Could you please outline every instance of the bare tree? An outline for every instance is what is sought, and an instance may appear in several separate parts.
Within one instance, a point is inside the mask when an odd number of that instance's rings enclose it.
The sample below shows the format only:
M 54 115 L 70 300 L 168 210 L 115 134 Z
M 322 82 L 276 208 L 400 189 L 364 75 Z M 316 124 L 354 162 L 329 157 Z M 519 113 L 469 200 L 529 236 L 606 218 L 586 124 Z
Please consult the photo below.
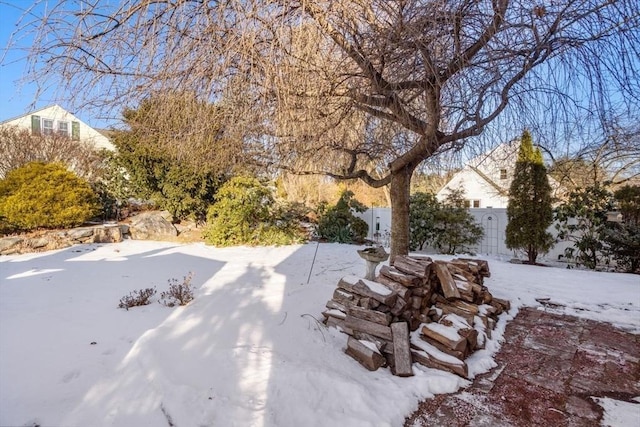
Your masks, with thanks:
M 91 144 L 74 140 L 65 135 L 54 134 L 48 135 L 32 135 L 30 131 L 10 126 L 1 126 L 0 132 L 0 179 L 4 178 L 7 173 L 28 163 L 37 161 L 49 163 L 56 162 L 62 163 L 78 175 L 90 181 L 95 181 L 102 177 L 104 166 L 104 156 Z
M 205 1 L 173 0 L 122 0 L 120 5 L 92 0 L 59 0 L 37 24 L 31 79 L 55 75 L 67 82 L 60 89 L 75 96 L 86 87 L 84 100 L 112 107 L 137 103 L 150 92 L 177 89 L 195 91 L 204 99 L 228 102 L 236 114 L 230 119 L 249 147 L 278 165 L 294 170 L 326 174 L 341 179 L 360 179 L 374 187 L 389 185 L 393 208 L 391 257 L 409 251 L 409 191 L 412 174 L 423 160 L 452 148 L 457 149 L 487 133 L 517 135 L 530 123 L 544 120 L 551 129 L 584 116 L 612 110 L 638 113 L 639 6 L 636 0 L 553 0 L 539 4 L 518 0 L 248 0 Z
M 640 183 L 640 125 L 635 123 L 624 126 L 617 123 L 607 125 L 608 135 L 600 137 L 595 140 L 585 142 L 572 153 L 554 159 L 550 152 L 553 161 L 551 172 L 555 179 L 566 188 L 570 190 L 598 185 L 610 186 L 615 189 L 626 184 Z

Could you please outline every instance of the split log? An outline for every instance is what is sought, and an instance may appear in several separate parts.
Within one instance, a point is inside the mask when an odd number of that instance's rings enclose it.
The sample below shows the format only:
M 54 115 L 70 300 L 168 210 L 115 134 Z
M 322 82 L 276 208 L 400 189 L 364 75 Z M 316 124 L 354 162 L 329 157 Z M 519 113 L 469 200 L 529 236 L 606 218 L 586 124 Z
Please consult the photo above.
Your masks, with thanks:
M 408 303 L 404 298 L 400 297 L 398 297 L 393 307 L 392 306 L 390 311 L 394 316 L 398 316 L 403 312 L 404 312 L 408 305 Z
M 421 318 L 417 316 L 414 316 L 408 320 L 409 329 L 413 332 L 414 331 L 418 329 L 424 323 L 428 323 L 430 322 L 425 322 L 421 320 Z
M 411 294 L 411 290 L 407 287 L 402 284 L 391 279 L 384 275 L 379 275 L 376 280 L 395 292 L 398 296 L 406 300 Z
M 479 296 L 483 294 L 482 293 L 486 291 L 486 287 L 485 289 L 483 286 L 476 283 L 471 283 L 472 291 L 475 295 Z
M 423 351 L 417 350 L 412 350 L 412 357 L 414 361 L 421 364 L 426 367 L 445 371 L 453 373 L 460 376 L 465 379 L 468 378 L 468 368 L 466 364 L 460 365 L 450 364 L 441 361 L 431 356 L 427 353 Z
M 391 312 L 391 308 L 389 306 L 382 304 L 379 305 L 379 306 L 374 309 L 377 311 L 379 311 L 383 313 L 389 313 Z
M 366 345 L 362 342 L 350 336 L 347 343 L 347 348 L 345 352 L 369 370 L 374 371 L 385 364 L 385 358 L 377 351 Z
M 390 367 L 394 374 L 402 376 L 412 374 L 412 361 L 433 368 L 450 371 L 466 378 L 469 370 L 463 360 L 468 354 L 476 349 L 484 347 L 499 314 L 510 309 L 509 301 L 494 298 L 481 281 L 489 275 L 488 263 L 482 260 L 457 259 L 449 263 L 442 261 L 434 262 L 429 258 L 398 256 L 395 267 L 382 266 L 376 282 L 348 276 L 341 279 L 323 314 L 327 325 L 336 327 L 350 335 L 350 342 L 346 351 L 369 369 L 376 369 L 383 363 Z
M 427 266 L 433 262 L 432 258 L 428 256 L 424 255 L 414 255 L 410 256 L 410 258 L 415 261 L 425 266 Z
M 474 329 L 462 329 L 458 331 L 460 335 L 466 338 L 468 346 L 467 344 L 468 353 L 469 353 L 473 352 L 476 348 L 478 343 L 478 331 Z
M 456 284 L 449 271 L 443 263 L 437 260 L 432 266 L 437 276 L 441 286 L 444 296 L 447 300 L 450 299 L 460 299 L 460 294 Z
M 493 297 L 491 305 L 495 307 L 495 303 L 501 306 L 502 310 L 507 312 L 510 311 L 510 301 L 503 299 Z
M 326 305 L 326 308 L 332 310 L 332 309 L 337 310 L 339 310 L 345 313 L 346 313 L 347 309 L 348 308 L 344 305 L 334 300 L 329 300 Z
M 349 315 L 347 315 L 345 319 L 345 326 L 351 329 L 370 334 L 389 341 L 392 341 L 391 327 L 372 322 Z
M 475 282 L 476 280 L 476 275 L 472 274 L 472 273 L 461 268 L 457 265 L 455 264 L 449 263 L 448 262 L 447 267 L 452 274 L 453 275 L 459 275 L 463 277 L 467 281 L 471 282 Z
M 333 317 L 338 319 L 343 320 L 346 318 L 346 314 L 343 312 L 339 310 L 334 309 L 330 309 L 322 312 L 322 315 L 326 318 Z
M 423 323 L 431 323 L 431 319 L 430 318 L 427 314 L 421 313 L 420 313 L 415 316 L 418 321 L 422 324 Z
M 347 314 L 352 316 L 372 322 L 387 326 L 391 323 L 392 317 L 391 313 L 383 313 L 378 311 L 365 309 L 360 307 L 347 307 Z
M 478 306 L 479 312 L 481 314 L 483 314 L 487 316 L 491 316 L 495 314 L 496 312 L 496 308 L 489 304 L 483 304 Z
M 432 289 L 429 283 L 423 286 L 411 288 L 411 295 L 414 296 L 419 296 L 427 298 L 430 298 L 432 293 Z
M 485 277 L 490 277 L 490 271 L 488 261 L 479 259 L 463 258 L 453 259 L 454 263 L 456 261 L 462 261 L 472 265 L 477 265 L 480 274 L 481 274 Z
M 406 274 L 412 275 L 424 280 L 429 277 L 430 268 L 430 264 L 427 266 L 419 262 L 412 259 L 408 256 L 404 255 L 400 255 L 395 258 L 393 266 L 398 270 Z
M 460 292 L 465 292 L 471 295 L 473 294 L 473 292 L 471 284 L 473 282 L 470 282 L 465 279 L 461 279 L 457 278 L 454 276 L 452 276 L 453 279 L 456 285 L 456 286 Z
M 450 301 L 449 304 L 455 307 L 465 311 L 471 314 L 475 315 L 479 313 L 479 310 L 477 305 L 458 300 L 459 301 Z
M 433 323 L 422 326 L 422 333 L 426 336 L 439 342 L 451 349 L 455 351 L 466 352 L 467 342 L 466 338 L 460 336 L 455 328 Z M 346 326 L 351 327 L 348 322 L 348 315 Z
M 471 303 L 473 303 L 475 298 L 474 297 L 473 293 L 464 291 L 465 290 L 459 290 L 460 294 L 460 300 L 465 301 Z
M 338 282 L 338 287 L 347 291 L 364 297 L 368 297 L 380 302 L 381 303 L 392 307 L 397 296 L 393 291 L 382 284 L 368 280 L 359 278 L 356 276 L 345 276 Z
M 377 308 L 380 304 L 380 303 L 372 298 L 368 297 L 361 297 L 358 302 L 357 306 L 366 309 L 372 309 Z
M 328 317 L 326 320 L 326 325 L 329 327 L 333 327 L 344 333 L 349 334 L 347 335 L 352 335 L 354 331 L 350 328 L 347 327 L 344 320 L 338 319 L 334 317 Z
M 455 314 L 460 316 L 470 323 L 473 321 L 473 314 L 447 303 L 437 302 L 435 307 L 441 310 L 441 315 L 451 314 Z
M 422 334 L 420 336 L 421 340 L 435 347 L 442 352 L 454 357 L 460 360 L 464 360 L 466 358 L 466 354 L 464 352 L 452 350 L 445 345 Z M 412 337 L 412 344 L 414 340 Z
M 335 301 L 344 305 L 357 305 L 359 301 L 358 297 L 352 293 L 340 288 L 335 288 L 332 298 Z
M 483 304 L 490 304 L 493 298 L 492 294 L 487 289 L 483 287 L 482 293 L 480 294 L 479 301 L 480 302 Z
M 353 331 L 352 336 L 357 339 L 363 341 L 368 341 L 374 343 L 377 348 L 381 352 L 393 353 L 393 343 L 363 332 L 357 331 Z
M 407 323 L 402 322 L 400 323 L 393 323 L 391 327 L 393 339 L 394 357 L 394 367 L 393 374 L 399 376 L 404 377 L 413 376 L 412 363 L 409 341 L 409 329 Z
M 465 362 L 447 354 L 442 352 L 432 345 L 420 339 L 417 333 L 415 331 L 411 336 L 411 344 L 413 360 L 428 367 L 448 371 L 466 378 L 468 377 L 468 368 Z
M 384 276 L 407 287 L 411 287 L 418 286 L 422 283 L 422 279 L 412 275 L 404 273 L 394 267 L 382 266 L 380 270 L 380 275 Z

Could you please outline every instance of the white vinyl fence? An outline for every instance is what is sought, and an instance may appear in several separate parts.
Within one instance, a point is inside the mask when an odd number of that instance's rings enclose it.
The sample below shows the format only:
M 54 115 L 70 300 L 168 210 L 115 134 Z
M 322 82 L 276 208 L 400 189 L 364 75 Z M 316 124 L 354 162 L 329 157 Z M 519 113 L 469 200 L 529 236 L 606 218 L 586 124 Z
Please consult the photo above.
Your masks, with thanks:
M 497 255 L 513 257 L 517 256 L 516 252 L 508 249 L 505 243 L 506 236 L 507 216 L 505 208 L 472 208 L 468 210 L 475 219 L 477 223 L 481 225 L 484 231 L 484 236 L 481 242 L 475 247 L 470 248 L 474 253 L 486 255 Z M 358 213 L 355 215 L 366 221 L 369 226 L 369 232 L 367 238 L 377 242 L 385 246 L 389 245 L 391 225 L 391 208 L 374 208 L 369 209 L 363 213 Z M 552 260 L 557 260 L 560 255 L 563 255 L 566 248 L 571 246 L 571 242 L 559 242 L 547 254 L 540 257 Z M 552 235 L 557 236 L 553 224 L 549 229 Z

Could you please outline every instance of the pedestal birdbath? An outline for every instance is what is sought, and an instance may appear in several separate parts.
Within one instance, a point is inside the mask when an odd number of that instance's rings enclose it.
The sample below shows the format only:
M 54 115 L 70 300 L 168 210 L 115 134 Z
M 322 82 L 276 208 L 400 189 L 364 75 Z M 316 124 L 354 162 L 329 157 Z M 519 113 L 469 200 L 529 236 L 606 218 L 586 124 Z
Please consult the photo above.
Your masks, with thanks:
M 366 261 L 366 267 L 367 269 L 365 279 L 370 280 L 375 280 L 375 275 L 378 264 L 388 259 L 389 255 L 381 245 L 376 247 L 368 248 L 357 251 L 360 257 Z

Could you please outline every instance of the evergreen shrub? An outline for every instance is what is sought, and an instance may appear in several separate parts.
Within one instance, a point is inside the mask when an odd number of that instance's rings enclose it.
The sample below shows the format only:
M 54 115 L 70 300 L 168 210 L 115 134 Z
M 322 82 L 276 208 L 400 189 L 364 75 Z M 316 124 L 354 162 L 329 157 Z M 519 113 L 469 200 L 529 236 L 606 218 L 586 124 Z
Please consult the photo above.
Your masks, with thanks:
M 363 220 L 355 216 L 353 212 L 362 212 L 366 211 L 366 207 L 354 198 L 354 193 L 347 190 L 342 193 L 336 205 L 328 208 L 321 214 L 318 224 L 318 233 L 320 237 L 331 242 L 346 243 L 362 243 L 366 238 L 368 231 L 368 224 Z
M 251 177 L 240 176 L 233 178 L 222 185 L 215 197 L 215 202 L 209 209 L 207 215 L 207 226 L 203 234 L 206 243 L 217 246 L 248 245 L 283 245 L 297 243 L 303 240 L 298 224 L 294 216 L 288 214 L 275 201 L 272 190 L 255 178 Z
M 0 216 L 5 226 L 24 231 L 40 228 L 66 228 L 80 225 L 98 214 L 100 210 L 96 196 L 89 183 L 68 170 L 61 164 L 37 162 L 31 162 L 22 167 L 10 171 L 0 183 Z

